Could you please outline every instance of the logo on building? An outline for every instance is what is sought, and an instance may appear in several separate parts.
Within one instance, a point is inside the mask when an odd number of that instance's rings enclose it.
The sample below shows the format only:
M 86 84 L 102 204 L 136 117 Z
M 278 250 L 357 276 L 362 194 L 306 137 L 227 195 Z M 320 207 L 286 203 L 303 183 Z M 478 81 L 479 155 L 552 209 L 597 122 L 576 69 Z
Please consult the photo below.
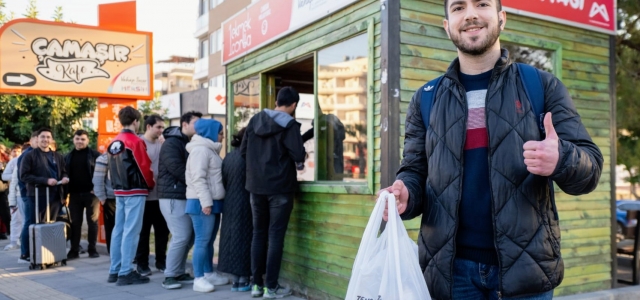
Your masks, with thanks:
M 610 20 L 606 5 L 602 4 L 599 4 L 595 1 L 592 5 L 589 15 L 589 18 L 592 18 L 599 14 L 605 21 L 609 22 Z

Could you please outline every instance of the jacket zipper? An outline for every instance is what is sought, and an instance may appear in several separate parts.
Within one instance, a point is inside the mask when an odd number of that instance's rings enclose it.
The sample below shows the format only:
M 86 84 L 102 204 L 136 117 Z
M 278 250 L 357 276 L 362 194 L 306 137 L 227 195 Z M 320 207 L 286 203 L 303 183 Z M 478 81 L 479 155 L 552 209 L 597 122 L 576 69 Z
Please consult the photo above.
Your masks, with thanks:
M 489 183 L 491 199 L 492 218 L 494 247 L 496 252 L 498 263 L 498 275 L 499 281 L 497 294 L 499 299 L 502 299 L 502 279 L 500 275 L 501 269 L 501 262 L 498 248 L 498 244 L 496 238 L 496 233 L 495 210 L 495 205 L 493 197 L 493 187 L 491 183 L 491 175 L 489 174 L 490 185 Z M 486 112 L 487 107 L 490 87 L 494 80 L 494 76 L 492 75 L 489 85 L 487 89 L 487 93 L 485 97 L 485 125 L 487 133 L 488 145 L 487 144 L 488 149 L 487 160 L 488 158 L 489 173 L 491 173 L 492 160 L 491 157 L 490 132 L 488 124 L 488 115 Z

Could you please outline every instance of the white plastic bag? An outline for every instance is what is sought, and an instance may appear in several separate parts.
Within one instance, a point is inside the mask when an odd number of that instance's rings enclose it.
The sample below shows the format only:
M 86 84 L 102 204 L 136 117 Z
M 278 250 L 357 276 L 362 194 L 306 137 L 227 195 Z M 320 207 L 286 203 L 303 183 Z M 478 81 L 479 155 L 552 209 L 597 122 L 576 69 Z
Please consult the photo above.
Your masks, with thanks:
M 419 267 L 418 254 L 418 246 L 408 235 L 398 213 L 394 195 L 383 191 L 378 199 L 367 225 L 355 260 L 345 300 L 431 300 L 422 272 Z M 385 207 L 389 203 L 388 221 L 385 230 L 378 236 L 379 231 Z

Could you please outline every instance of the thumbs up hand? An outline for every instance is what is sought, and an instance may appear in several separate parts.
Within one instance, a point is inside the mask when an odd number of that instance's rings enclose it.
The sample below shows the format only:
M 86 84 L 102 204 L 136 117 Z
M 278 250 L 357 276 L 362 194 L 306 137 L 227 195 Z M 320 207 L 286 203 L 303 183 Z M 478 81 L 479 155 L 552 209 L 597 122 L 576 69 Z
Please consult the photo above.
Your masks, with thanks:
M 523 145 L 524 153 L 524 162 L 529 172 L 536 175 L 545 176 L 550 176 L 556 168 L 559 158 L 559 139 L 552 122 L 552 113 L 547 113 L 544 119 L 544 125 L 546 134 L 546 138 L 541 141 L 528 141 Z

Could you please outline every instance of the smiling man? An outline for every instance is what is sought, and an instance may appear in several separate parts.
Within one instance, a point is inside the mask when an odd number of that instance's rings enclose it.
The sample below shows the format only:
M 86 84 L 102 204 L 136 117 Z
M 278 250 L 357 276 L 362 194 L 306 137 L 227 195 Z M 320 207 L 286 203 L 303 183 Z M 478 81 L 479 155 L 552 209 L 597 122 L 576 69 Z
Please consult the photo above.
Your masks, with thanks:
M 527 66 L 511 63 L 507 50 L 501 49 L 499 37 L 508 20 L 499 0 L 445 0 L 444 29 L 458 50 L 458 56 L 443 76 L 427 84 L 416 92 L 407 111 L 403 160 L 395 182 L 388 190 L 396 195 L 398 210 L 404 220 L 422 216 L 421 232 L 419 238 L 420 264 L 433 299 L 552 299 L 554 290 L 563 280 L 564 266 L 560 251 L 560 235 L 558 215 L 550 185 L 552 181 L 571 196 L 589 193 L 595 189 L 602 171 L 603 157 L 585 129 L 565 86 L 552 74 Z M 538 116 L 532 104 L 537 100 L 545 108 Z M 526 72 L 537 74 L 538 80 L 523 79 Z M 531 99 L 524 87 L 536 85 Z M 422 114 L 428 107 L 432 108 L 426 116 Z

